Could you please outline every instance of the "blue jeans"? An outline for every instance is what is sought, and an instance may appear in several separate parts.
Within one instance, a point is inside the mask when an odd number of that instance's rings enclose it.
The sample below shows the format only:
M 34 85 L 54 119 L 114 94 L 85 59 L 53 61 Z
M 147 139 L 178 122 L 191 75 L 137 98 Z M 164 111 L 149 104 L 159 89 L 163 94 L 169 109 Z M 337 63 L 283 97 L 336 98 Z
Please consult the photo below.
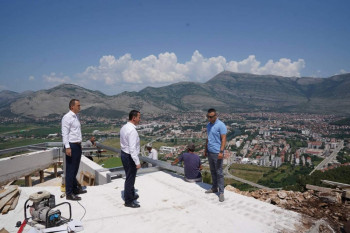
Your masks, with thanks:
M 136 165 L 132 158 L 130 154 L 128 154 L 123 151 L 121 151 L 121 158 L 122 162 L 125 172 L 126 180 L 125 178 L 124 189 L 124 198 L 125 204 L 130 204 L 134 199 L 135 194 L 135 190 L 134 186 L 136 177 L 137 171 Z
M 208 152 L 208 160 L 209 162 L 212 179 L 212 190 L 219 190 L 219 194 L 223 194 L 224 192 L 224 184 L 223 165 L 223 159 L 218 159 L 218 153 L 216 153 Z
M 66 178 L 65 176 L 66 184 L 66 194 L 69 195 L 73 193 L 77 188 L 78 184 L 76 178 L 78 172 L 81 159 L 82 149 L 80 144 L 78 144 L 70 143 L 71 152 L 71 156 L 66 156 Z

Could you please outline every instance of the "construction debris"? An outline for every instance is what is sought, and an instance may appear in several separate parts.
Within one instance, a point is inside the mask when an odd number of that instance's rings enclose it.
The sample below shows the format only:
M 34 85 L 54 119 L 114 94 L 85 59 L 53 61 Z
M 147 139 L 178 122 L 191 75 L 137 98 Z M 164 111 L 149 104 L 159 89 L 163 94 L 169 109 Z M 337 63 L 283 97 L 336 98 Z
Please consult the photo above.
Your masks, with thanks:
M 0 229 L 0 233 L 9 233 L 5 228 L 1 228 L 3 229 Z
M 316 219 L 323 219 L 326 223 L 330 225 L 335 232 L 344 232 L 345 224 L 350 221 L 350 203 L 344 196 L 342 190 L 326 188 L 315 186 L 307 185 L 308 191 L 303 193 L 299 192 L 280 190 L 268 190 L 262 189 L 250 192 L 237 189 L 230 185 L 226 186 L 226 190 L 232 191 L 245 196 L 253 197 L 256 199 L 276 205 L 283 208 L 301 213 Z M 319 232 L 328 232 L 330 231 L 321 229 L 326 229 L 323 223 L 319 228 Z
M 10 210 L 14 210 L 16 208 L 19 198 L 20 194 L 20 190 L 17 185 L 11 185 L 1 190 L 0 195 L 0 212 L 3 214 L 7 214 Z

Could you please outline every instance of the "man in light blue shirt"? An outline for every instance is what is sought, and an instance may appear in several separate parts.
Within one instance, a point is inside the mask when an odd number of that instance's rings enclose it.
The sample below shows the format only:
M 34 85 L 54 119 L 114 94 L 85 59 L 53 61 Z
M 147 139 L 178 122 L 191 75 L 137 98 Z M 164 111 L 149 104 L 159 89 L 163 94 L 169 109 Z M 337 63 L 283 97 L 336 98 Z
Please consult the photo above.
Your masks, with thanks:
M 222 202 L 224 201 L 224 184 L 223 163 L 224 151 L 226 140 L 227 129 L 224 123 L 217 118 L 216 110 L 212 108 L 208 110 L 207 117 L 209 122 L 207 125 L 207 133 L 208 137 L 206 143 L 205 153 L 204 155 L 208 157 L 212 179 L 212 188 L 206 191 L 206 193 L 215 193 L 219 192 L 219 201 Z

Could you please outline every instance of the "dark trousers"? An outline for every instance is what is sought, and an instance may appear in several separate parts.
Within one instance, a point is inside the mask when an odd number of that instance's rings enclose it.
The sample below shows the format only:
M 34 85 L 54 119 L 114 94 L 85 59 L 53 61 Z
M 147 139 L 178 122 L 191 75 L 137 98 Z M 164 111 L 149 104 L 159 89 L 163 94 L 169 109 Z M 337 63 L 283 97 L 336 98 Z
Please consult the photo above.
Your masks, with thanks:
M 135 195 L 135 189 L 134 187 L 136 176 L 137 171 L 135 162 L 133 160 L 130 154 L 124 153 L 126 152 L 121 151 L 121 158 L 124 169 L 125 170 L 126 178 L 124 186 L 124 198 L 125 204 L 129 204 L 132 203 Z
M 208 152 L 208 160 L 209 162 L 212 179 L 212 189 L 215 190 L 219 189 L 219 193 L 222 194 L 224 193 L 224 183 L 223 164 L 223 159 L 218 159 L 218 153 L 216 153 Z
M 73 193 L 73 191 L 77 189 L 78 184 L 76 178 L 79 168 L 81 158 L 82 150 L 81 146 L 80 144 L 70 143 L 71 152 L 71 156 L 66 156 L 66 178 L 65 176 L 66 184 L 66 194 L 69 195 Z

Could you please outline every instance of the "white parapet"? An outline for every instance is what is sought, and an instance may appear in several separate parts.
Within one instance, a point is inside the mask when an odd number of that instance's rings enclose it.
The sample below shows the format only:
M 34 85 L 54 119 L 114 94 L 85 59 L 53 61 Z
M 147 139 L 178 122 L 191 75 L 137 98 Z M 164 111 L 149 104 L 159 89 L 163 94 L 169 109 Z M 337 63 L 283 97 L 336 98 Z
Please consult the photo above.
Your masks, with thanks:
M 93 175 L 94 175 L 95 179 L 95 185 L 100 185 L 105 184 L 110 182 L 110 180 L 108 178 L 107 174 L 110 173 L 109 169 L 103 167 L 87 158 L 83 155 L 82 154 L 81 162 L 80 164 L 78 173 L 76 178 L 77 178 L 79 181 L 81 172 L 88 172 Z
M 54 148 L 43 151 L 39 151 L 33 152 L 28 153 L 0 159 L 0 185 L 2 185 L 13 180 L 19 179 L 21 177 L 29 175 L 36 171 L 45 169 L 55 162 L 59 155 L 59 148 Z

